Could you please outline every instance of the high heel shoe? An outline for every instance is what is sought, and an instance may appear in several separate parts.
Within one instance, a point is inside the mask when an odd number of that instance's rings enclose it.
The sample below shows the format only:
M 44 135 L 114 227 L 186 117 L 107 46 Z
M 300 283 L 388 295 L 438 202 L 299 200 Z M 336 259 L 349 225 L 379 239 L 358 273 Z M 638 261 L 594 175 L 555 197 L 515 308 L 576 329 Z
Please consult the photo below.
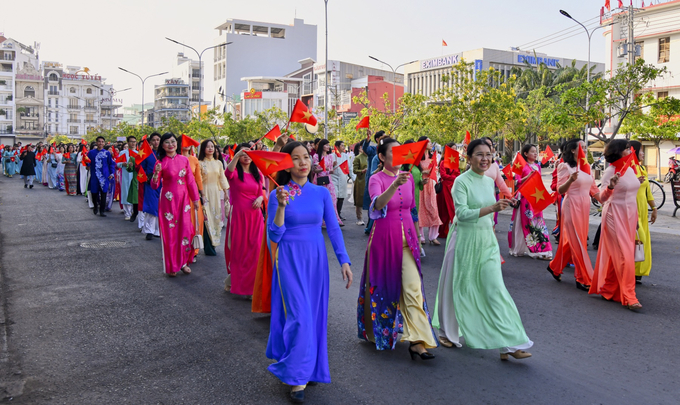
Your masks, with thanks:
M 561 275 L 555 275 L 553 271 L 548 264 L 547 270 L 552 276 L 556 281 L 561 282 Z
M 304 403 L 305 395 L 304 390 L 305 392 L 304 388 L 299 390 L 293 391 L 291 389 L 290 396 L 291 402 L 296 403 Z
M 577 281 L 576 282 L 576 288 L 587 292 L 588 291 L 589 291 L 590 286 L 585 285 Z
M 417 351 L 413 351 L 412 348 L 413 347 L 419 344 L 421 344 L 421 342 L 417 342 L 419 343 L 414 343 L 410 344 L 408 350 L 412 360 L 415 360 L 415 357 L 419 355 L 422 360 L 430 360 L 435 358 L 436 357 L 432 354 L 426 351 L 422 353 L 418 353 Z
M 511 356 L 516 359 L 523 359 L 528 358 L 532 356 L 531 353 L 521 350 L 517 350 L 517 351 L 509 353 L 501 353 L 499 358 L 503 361 L 507 361 L 508 360 L 508 356 Z

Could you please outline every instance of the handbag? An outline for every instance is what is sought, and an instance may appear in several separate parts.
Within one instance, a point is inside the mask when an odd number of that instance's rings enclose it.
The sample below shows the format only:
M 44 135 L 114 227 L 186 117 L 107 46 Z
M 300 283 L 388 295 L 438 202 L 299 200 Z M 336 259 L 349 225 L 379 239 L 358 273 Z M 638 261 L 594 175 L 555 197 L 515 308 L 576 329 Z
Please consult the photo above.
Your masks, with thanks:
M 443 188 L 443 185 L 441 179 L 435 184 L 434 189 L 436 194 L 442 193 L 441 192 Z
M 322 185 L 326 185 L 330 184 L 330 177 L 328 176 L 319 176 L 321 177 L 317 177 L 317 185 L 321 186 Z
M 639 240 L 639 236 L 638 232 L 636 232 L 636 236 L 634 254 L 634 261 L 637 262 L 644 262 L 645 260 L 645 255 L 644 246 L 643 242 Z
M 51 167 L 53 168 L 57 168 L 58 167 L 58 163 L 51 163 Z
M 195 249 L 200 249 L 204 248 L 203 236 L 199 233 L 199 229 L 198 224 L 199 226 L 198 217 L 198 212 L 195 208 L 194 211 L 196 227 L 196 232 L 193 238 L 192 243 L 192 247 Z

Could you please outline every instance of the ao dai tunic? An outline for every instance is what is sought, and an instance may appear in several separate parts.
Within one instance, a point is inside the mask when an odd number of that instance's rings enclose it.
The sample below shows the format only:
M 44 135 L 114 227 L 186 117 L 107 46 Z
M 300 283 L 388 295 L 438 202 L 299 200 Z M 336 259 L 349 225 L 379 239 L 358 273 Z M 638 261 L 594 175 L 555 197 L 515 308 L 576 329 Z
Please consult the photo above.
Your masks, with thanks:
M 545 222 L 542 212 L 535 212 L 525 197 L 518 194 L 520 197 L 519 207 L 513 210 L 512 219 L 508 235 L 510 250 L 510 254 L 514 256 L 525 256 L 544 258 L 552 258 L 552 247 L 549 237 L 550 235 Z M 528 163 L 523 167 L 521 176 L 516 176 L 517 181 L 525 177 L 532 173 L 532 170 L 541 173 L 541 166 L 535 163 Z M 518 188 L 522 185 L 518 182 Z
M 455 180 L 453 194 L 456 215 L 452 229 L 455 233 L 454 255 L 451 268 L 442 268 L 442 277 L 448 272 L 454 273 L 448 277 L 452 284 L 443 288 L 441 282 L 437 300 L 438 309 L 441 301 L 448 297 L 442 297 L 443 289 L 453 294 L 452 301 L 458 325 L 468 347 L 480 349 L 491 349 L 522 346 L 524 349 L 530 347 L 531 343 L 526 334 L 516 307 L 504 284 L 501 269 L 499 246 L 493 228 L 493 215 L 479 216 L 481 208 L 492 205 L 496 202 L 493 188 L 494 180 L 469 169 Z M 440 328 L 442 321 L 439 309 L 435 315 L 433 326 Z M 448 336 L 451 341 L 459 336 Z M 452 234 L 448 243 L 454 238 Z M 452 247 L 447 245 L 447 251 Z
M 638 166 L 638 170 L 640 174 L 645 180 L 640 185 L 637 195 L 637 202 L 639 222 L 639 227 L 638 232 L 639 240 L 644 244 L 645 257 L 644 261 L 635 263 L 636 272 L 636 276 L 649 276 L 652 264 L 651 238 L 649 228 L 649 222 L 648 201 L 653 201 L 654 198 L 651 192 L 647 171 L 644 166 Z
M 279 205 L 274 190 L 270 195 L 268 213 L 268 232 L 271 242 L 277 244 L 272 285 L 270 333 L 266 351 L 267 357 L 278 361 L 267 368 L 283 382 L 290 385 L 303 385 L 310 381 L 330 384 L 327 348 L 327 323 L 329 292 L 329 266 L 326 248 L 321 228 L 322 220 L 326 223 L 328 235 L 339 263 L 350 263 L 329 191 L 324 187 L 314 185 L 308 181 L 301 187 L 292 182 L 283 187 L 293 195 L 285 210 L 285 222 L 280 228 L 273 222 Z
M 202 182 L 203 186 L 203 196 L 205 204 L 206 217 L 209 224 L 210 238 L 213 245 L 216 246 L 220 244 L 221 235 L 221 231 L 223 227 L 221 203 L 221 197 L 225 191 L 229 189 L 229 184 L 225 176 L 222 162 L 207 156 L 203 161 L 200 162 Z
M 423 287 L 420 259 L 419 239 L 410 213 L 415 206 L 413 177 L 409 177 L 408 182 L 399 187 L 384 209 L 375 213 L 373 206 L 377 197 L 390 187 L 395 178 L 381 171 L 371 176 L 369 182 L 369 194 L 372 201 L 369 214 L 375 221 L 370 234 L 366 252 L 357 308 L 358 336 L 361 339 L 370 340 L 365 328 L 371 328 L 377 350 L 394 349 L 397 339 L 397 335 L 403 331 L 403 321 L 399 306 L 402 290 L 402 264 L 405 239 L 416 263 L 423 300 L 423 309 L 429 319 L 429 315 Z M 370 307 L 370 314 L 366 312 L 365 307 Z
M 589 294 L 600 294 L 605 298 L 620 302 L 624 305 L 630 305 L 638 303 L 635 292 L 635 272 L 634 249 L 636 226 L 638 222 L 637 195 L 640 184 L 632 168 L 628 168 L 625 174 L 621 176 L 618 183 L 613 191 L 608 189 L 610 182 L 616 171 L 615 166 L 609 166 L 603 174 L 600 190 L 603 202 L 601 237 L 591 286 Z
M 264 228 L 264 219 L 262 211 L 258 208 L 253 208 L 252 204 L 259 197 L 263 196 L 263 177 L 260 173 L 260 182 L 256 181 L 252 174 L 244 171 L 242 181 L 238 176 L 238 170 L 236 167 L 232 172 L 227 169 L 226 174 L 230 187 L 230 199 L 232 206 L 230 211 L 227 225 L 225 245 L 225 257 L 228 274 L 231 274 L 231 292 L 240 295 L 252 295 L 254 286 L 257 266 Z
M 561 163 L 557 168 L 557 182 L 558 188 L 567 182 L 571 174 L 578 172 L 577 180 L 571 184 L 562 201 L 560 221 L 560 242 L 554 260 L 550 262 L 550 267 L 556 275 L 562 274 L 563 270 L 569 263 L 573 263 L 575 267 L 574 276 L 579 283 L 587 286 L 591 284 L 593 269 L 587 249 L 587 242 L 589 226 L 590 205 L 591 203 L 590 194 L 598 194 L 599 192 L 592 175 L 579 170 L 578 166 L 572 167 L 566 163 Z
M 437 227 L 443 223 L 439 217 L 436 194 L 434 187 L 436 182 L 437 182 L 436 173 L 433 168 L 430 167 L 432 163 L 432 158 L 427 157 L 422 160 L 419 166 L 422 172 L 422 179 L 430 179 L 424 183 L 422 192 L 420 193 L 419 216 L 419 225 L 421 228 L 428 227 Z
M 172 157 L 166 156 L 161 162 L 162 167 L 160 175 L 156 179 L 150 178 L 150 186 L 155 190 L 159 189 L 162 181 L 162 195 L 159 200 L 159 227 L 161 236 L 163 257 L 166 273 L 170 274 L 180 271 L 182 267 L 192 261 L 194 254 L 194 250 L 191 245 L 195 230 L 191 220 L 192 212 L 190 202 L 200 199 L 197 188 L 187 157 L 176 155 Z

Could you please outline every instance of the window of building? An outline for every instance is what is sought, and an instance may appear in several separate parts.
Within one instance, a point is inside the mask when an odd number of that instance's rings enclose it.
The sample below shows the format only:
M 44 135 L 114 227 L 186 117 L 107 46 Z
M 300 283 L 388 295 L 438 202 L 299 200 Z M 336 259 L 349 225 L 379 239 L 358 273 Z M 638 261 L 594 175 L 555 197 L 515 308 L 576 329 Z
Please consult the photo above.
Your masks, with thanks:
M 48 80 L 51 81 L 58 81 L 58 75 L 55 73 L 50 73 L 49 77 L 48 75 Z
M 58 93 L 57 86 L 51 85 L 50 84 L 48 94 L 51 95 L 58 95 Z
M 253 35 L 256 36 L 269 36 L 269 27 L 264 26 L 260 26 L 254 25 L 253 28 Z
M 78 126 L 71 126 L 69 130 L 69 134 L 72 135 L 78 135 L 79 130 Z
M 659 38 L 659 54 L 658 63 L 666 63 L 670 61 L 670 37 L 665 37 L 663 38 Z
M 27 86 L 24 90 L 24 97 L 30 97 L 35 98 L 35 89 L 31 86 Z
M 664 99 L 668 97 L 668 91 L 662 91 L 657 93 L 657 98 L 660 100 Z
M 271 37 L 274 38 L 278 38 L 285 39 L 285 29 L 281 28 L 276 28 L 272 27 L 271 30 Z
M 92 90 L 91 88 L 87 88 L 86 90 L 86 94 L 92 94 Z
M 70 93 L 74 94 L 76 93 L 76 89 L 73 87 L 72 86 L 69 90 Z
M 234 32 L 235 34 L 244 35 L 250 35 L 250 25 L 248 24 L 234 24 Z
M 29 130 L 33 130 L 37 129 L 37 122 L 33 121 L 26 121 L 22 124 L 24 127 L 24 129 Z
M 635 60 L 640 59 L 644 59 L 644 41 L 637 41 L 636 43 L 635 41 L 636 49 Z
M 69 108 L 80 108 L 79 105 L 78 100 L 74 98 L 69 98 Z

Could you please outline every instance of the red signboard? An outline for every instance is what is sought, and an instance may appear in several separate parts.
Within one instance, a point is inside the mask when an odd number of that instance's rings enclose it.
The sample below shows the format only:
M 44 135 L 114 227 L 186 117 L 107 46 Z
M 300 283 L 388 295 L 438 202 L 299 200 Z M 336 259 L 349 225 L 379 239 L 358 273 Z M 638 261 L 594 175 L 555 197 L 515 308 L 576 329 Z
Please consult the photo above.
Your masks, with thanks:
M 262 99 L 262 93 L 261 91 L 257 91 L 255 92 L 245 92 L 243 98 L 246 99 Z

